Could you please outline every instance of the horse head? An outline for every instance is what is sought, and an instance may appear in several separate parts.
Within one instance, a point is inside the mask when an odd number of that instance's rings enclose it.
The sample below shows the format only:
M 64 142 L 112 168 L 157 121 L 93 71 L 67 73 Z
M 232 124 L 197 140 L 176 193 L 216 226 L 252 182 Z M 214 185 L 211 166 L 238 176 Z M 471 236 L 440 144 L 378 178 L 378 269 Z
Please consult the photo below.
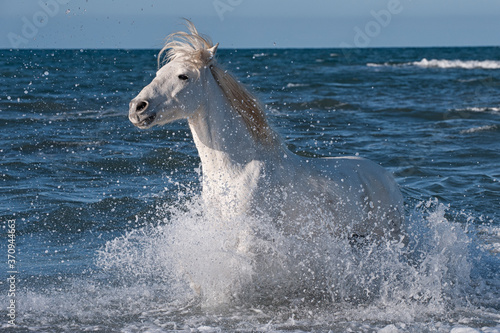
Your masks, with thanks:
M 193 25 L 188 22 L 191 34 L 181 32 L 173 34 L 168 37 L 172 40 L 166 43 L 165 47 L 161 50 L 158 58 L 160 67 L 151 83 L 145 87 L 129 104 L 129 119 L 136 126 L 143 129 L 158 125 L 166 124 L 179 119 L 187 118 L 198 110 L 203 104 L 205 100 L 204 77 L 210 72 L 208 68 L 214 59 L 218 45 L 214 45 L 205 37 L 199 35 Z M 167 60 L 163 67 L 160 60 L 165 51 Z

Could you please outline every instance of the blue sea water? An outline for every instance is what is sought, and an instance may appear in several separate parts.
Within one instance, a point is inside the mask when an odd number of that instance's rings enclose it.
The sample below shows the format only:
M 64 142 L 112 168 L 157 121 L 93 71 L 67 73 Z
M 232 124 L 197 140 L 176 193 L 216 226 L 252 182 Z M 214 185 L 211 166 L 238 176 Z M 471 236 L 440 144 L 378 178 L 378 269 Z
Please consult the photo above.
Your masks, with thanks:
M 500 47 L 479 48 L 298 49 L 219 50 L 219 62 L 253 90 L 265 105 L 269 121 L 294 153 L 313 157 L 357 155 L 369 158 L 393 172 L 404 193 L 411 240 L 405 249 L 393 243 L 358 250 L 340 240 L 320 239 L 316 245 L 285 239 L 264 245 L 270 260 L 285 261 L 284 267 L 307 267 L 290 273 L 289 269 L 266 271 L 253 258 L 238 258 L 220 243 L 232 238 L 229 231 L 214 231 L 199 209 L 200 162 L 186 122 L 181 121 L 141 132 L 127 119 L 128 103 L 156 75 L 156 50 L 0 50 L 0 214 L 1 230 L 0 330 L 10 331 L 8 302 L 16 300 L 16 331 L 57 332 L 97 331 L 108 332 L 227 331 L 500 332 Z M 214 286 L 214 294 L 235 280 L 245 280 L 239 297 L 215 306 L 197 296 L 176 270 L 181 262 L 196 262 L 198 274 Z M 11 268 L 7 262 L 10 222 L 15 222 L 15 264 Z M 15 296 L 9 296 L 9 276 L 15 275 Z M 264 225 L 267 221 L 235 221 L 235 225 Z

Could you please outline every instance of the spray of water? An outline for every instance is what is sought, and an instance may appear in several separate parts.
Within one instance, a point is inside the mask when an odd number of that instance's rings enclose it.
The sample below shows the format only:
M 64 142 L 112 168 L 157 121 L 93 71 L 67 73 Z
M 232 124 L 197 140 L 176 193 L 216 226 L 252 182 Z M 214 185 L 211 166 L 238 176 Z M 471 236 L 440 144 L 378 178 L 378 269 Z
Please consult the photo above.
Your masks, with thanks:
M 406 320 L 427 313 L 444 314 L 452 307 L 462 306 L 471 284 L 470 238 L 461 226 L 445 219 L 446 207 L 434 201 L 420 204 L 410 214 L 408 232 L 409 244 L 394 240 L 375 244 L 334 237 L 327 232 L 311 236 L 305 223 L 295 235 L 284 234 L 274 221 L 243 216 L 229 220 L 222 220 L 205 208 L 196 196 L 186 207 L 158 207 L 159 215 L 168 213 L 169 218 L 111 241 L 99 254 L 98 264 L 105 270 L 137 280 L 161 280 L 174 287 L 171 281 L 175 281 L 175 299 L 197 299 L 204 308 L 241 304 L 285 306 L 305 304 L 325 307 L 343 304 L 391 309 L 390 315 L 403 316 Z M 376 316 L 380 320 L 380 310 Z
M 229 220 L 222 220 L 203 205 L 202 199 L 195 195 L 189 199 L 156 207 L 156 217 L 146 226 L 129 232 L 108 242 L 96 255 L 97 270 L 85 278 L 72 280 L 65 288 L 27 293 L 23 301 L 27 310 L 24 316 L 26 321 L 43 319 L 49 323 L 60 322 L 62 326 L 72 322 L 86 323 L 88 329 L 125 323 L 132 328 L 142 322 L 153 322 L 164 329 L 210 325 L 233 329 L 246 325 L 253 329 L 272 324 L 273 329 L 289 329 L 306 325 L 310 328 L 340 322 L 405 323 L 441 321 L 455 321 L 465 312 L 472 314 L 483 306 L 497 306 L 498 286 L 495 277 L 479 271 L 476 266 L 484 263 L 481 252 L 475 249 L 473 238 L 464 226 L 447 218 L 447 207 L 434 200 L 418 203 L 408 214 L 407 241 L 390 241 L 373 243 L 331 236 L 328 232 L 311 234 L 306 223 L 294 235 L 287 234 L 272 220 L 242 216 Z M 497 310 L 481 312 L 482 324 L 491 324 L 485 317 L 494 322 Z

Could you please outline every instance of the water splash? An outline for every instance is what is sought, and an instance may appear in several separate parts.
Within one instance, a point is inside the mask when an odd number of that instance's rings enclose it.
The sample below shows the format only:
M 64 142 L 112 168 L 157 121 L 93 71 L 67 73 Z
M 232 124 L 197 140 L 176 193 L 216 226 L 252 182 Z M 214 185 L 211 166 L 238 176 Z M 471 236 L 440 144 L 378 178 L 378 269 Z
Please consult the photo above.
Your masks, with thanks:
M 429 329 L 436 320 L 449 326 L 468 316 L 472 322 L 480 310 L 480 325 L 492 326 L 499 314 L 496 310 L 486 311 L 481 309 L 481 305 L 496 306 L 499 291 L 495 276 L 478 272 L 476 265 L 483 265 L 485 261 L 473 241 L 473 237 L 463 226 L 447 217 L 448 208 L 436 200 L 418 203 L 408 215 L 408 245 L 395 241 L 367 244 L 346 239 L 336 239 L 327 233 L 310 237 L 306 224 L 296 235 L 285 235 L 273 221 L 242 216 L 229 221 L 223 221 L 206 209 L 198 196 L 177 205 L 167 204 L 157 207 L 156 216 L 148 226 L 131 231 L 108 242 L 98 253 L 96 260 L 98 268 L 87 277 L 70 281 L 65 287 L 43 292 L 28 292 L 23 301 L 27 310 L 23 316 L 28 323 L 42 317 L 46 323 L 66 325 L 71 321 L 85 323 L 86 327 L 127 327 L 131 331 L 154 327 L 164 329 L 195 327 L 234 329 L 241 328 L 277 330 L 335 326 L 346 329 L 357 323 L 369 323 L 372 329 L 388 322 L 396 323 L 400 328 L 406 325 Z M 345 328 L 339 322 L 349 323 Z
M 203 305 L 209 308 L 223 304 L 298 304 L 302 303 L 335 304 L 347 302 L 351 304 L 367 304 L 400 309 L 406 305 L 406 317 L 412 307 L 415 316 L 419 312 L 445 313 L 451 307 L 458 306 L 467 294 L 467 289 L 471 287 L 471 240 L 462 226 L 445 218 L 447 207 L 434 201 L 419 204 L 410 215 L 408 231 L 410 239 L 408 246 L 394 241 L 377 244 L 354 244 L 349 239 L 336 239 L 327 233 L 310 237 L 306 225 L 296 235 L 286 235 L 273 222 L 244 216 L 228 221 L 223 221 L 206 211 L 196 198 L 184 209 L 164 207 L 158 211 L 167 210 L 170 217 L 159 224 L 135 231 L 112 241 L 100 252 L 99 263 L 103 269 L 131 275 L 136 279 L 163 278 L 185 283 L 186 287 L 181 289 L 200 299 Z

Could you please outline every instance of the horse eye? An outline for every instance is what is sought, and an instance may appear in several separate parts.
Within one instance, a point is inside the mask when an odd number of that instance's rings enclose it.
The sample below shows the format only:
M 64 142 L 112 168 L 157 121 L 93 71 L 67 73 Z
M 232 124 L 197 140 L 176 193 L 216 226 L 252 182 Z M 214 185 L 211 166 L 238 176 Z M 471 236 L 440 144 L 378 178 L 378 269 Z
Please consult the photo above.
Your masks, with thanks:
M 178 78 L 182 80 L 188 80 L 188 76 L 184 74 L 180 74 L 179 76 L 178 74 Z

